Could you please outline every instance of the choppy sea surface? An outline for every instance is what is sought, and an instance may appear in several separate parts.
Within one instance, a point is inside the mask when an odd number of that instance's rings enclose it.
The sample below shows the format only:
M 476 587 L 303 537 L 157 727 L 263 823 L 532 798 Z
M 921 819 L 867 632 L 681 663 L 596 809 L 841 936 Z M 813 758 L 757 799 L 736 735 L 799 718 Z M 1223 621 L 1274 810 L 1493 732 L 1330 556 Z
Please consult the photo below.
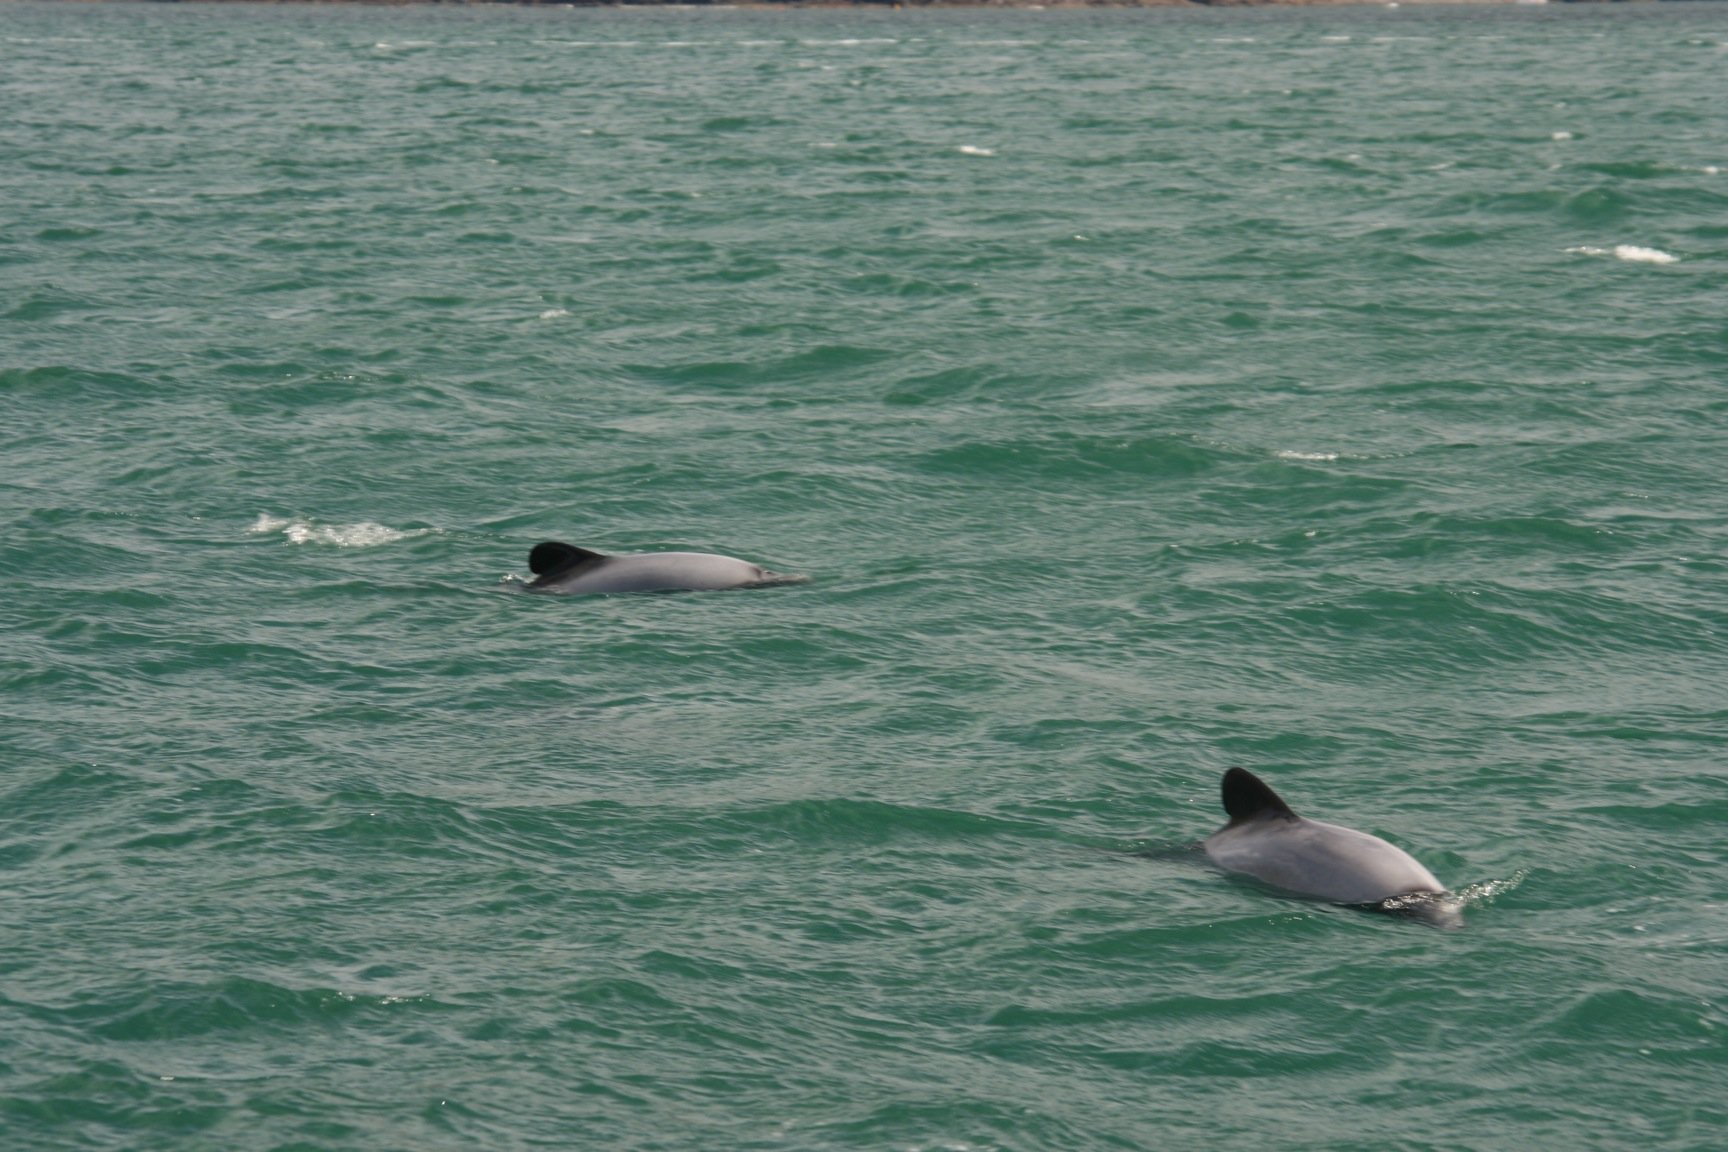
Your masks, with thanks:
M 6 1149 L 461 1150 L 1708 1149 L 1728 1140 L 1728 130 L 1728 24 L 1714 5 L 1190 11 L 633 11 L 0 4 L 0 1142 Z M 1210 869 L 1183 849 L 1221 824 L 1217 779 L 1232 764 L 1254 768 L 1302 813 L 1370 830 L 1410 850 L 1466 901 L 1461 932 L 1287 897 Z M 549 538 L 604 551 L 716 550 L 810 578 L 796 587 L 560 598 L 525 592 L 527 548 Z

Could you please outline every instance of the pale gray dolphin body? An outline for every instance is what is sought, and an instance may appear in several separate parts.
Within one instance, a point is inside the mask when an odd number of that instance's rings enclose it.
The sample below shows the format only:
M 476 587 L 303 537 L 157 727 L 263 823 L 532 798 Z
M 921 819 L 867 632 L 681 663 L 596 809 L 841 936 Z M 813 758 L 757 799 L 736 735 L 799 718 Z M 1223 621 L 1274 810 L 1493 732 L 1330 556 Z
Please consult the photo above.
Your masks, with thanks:
M 1230 821 L 1201 844 L 1207 856 L 1223 870 L 1245 874 L 1287 892 L 1341 904 L 1374 906 L 1386 911 L 1419 917 L 1444 928 L 1462 926 L 1456 899 L 1446 898 L 1445 889 L 1432 873 L 1403 850 L 1369 833 L 1297 816 L 1271 788 L 1247 770 L 1233 767 L 1222 778 L 1222 797 Z
M 529 566 L 537 578 L 526 586 L 535 590 L 568 594 L 593 594 L 684 590 L 714 590 L 795 582 L 800 578 L 783 576 L 753 563 L 717 554 L 670 552 L 624 555 L 607 555 L 561 542 L 550 541 L 537 544 L 529 554 Z

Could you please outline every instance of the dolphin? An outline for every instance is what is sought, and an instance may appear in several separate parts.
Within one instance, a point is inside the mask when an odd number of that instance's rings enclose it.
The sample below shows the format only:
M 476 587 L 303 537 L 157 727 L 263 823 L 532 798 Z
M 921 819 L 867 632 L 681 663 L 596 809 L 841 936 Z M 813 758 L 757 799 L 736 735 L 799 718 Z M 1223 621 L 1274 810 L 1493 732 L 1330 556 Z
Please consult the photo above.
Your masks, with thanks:
M 1201 842 L 1208 859 L 1226 871 L 1245 874 L 1285 891 L 1338 904 L 1362 905 L 1426 920 L 1442 928 L 1462 927 L 1458 904 L 1429 870 L 1401 849 L 1369 833 L 1298 816 L 1265 782 L 1240 767 L 1229 769 L 1222 778 L 1222 800 L 1230 822 Z
M 530 589 L 567 594 L 591 594 L 683 590 L 712 590 L 796 582 L 801 578 L 781 575 L 744 560 L 715 554 L 684 552 L 664 552 L 627 555 L 607 555 L 554 540 L 535 545 L 529 555 L 528 565 L 537 578 L 526 586 Z

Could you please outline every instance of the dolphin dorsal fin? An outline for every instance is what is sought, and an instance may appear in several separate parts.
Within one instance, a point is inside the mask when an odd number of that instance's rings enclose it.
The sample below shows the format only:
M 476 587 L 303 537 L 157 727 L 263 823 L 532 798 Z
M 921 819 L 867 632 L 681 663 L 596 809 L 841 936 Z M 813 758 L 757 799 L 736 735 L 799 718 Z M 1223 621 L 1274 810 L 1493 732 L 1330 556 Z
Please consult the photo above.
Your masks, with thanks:
M 1233 824 L 1266 815 L 1274 815 L 1293 819 L 1297 816 L 1273 789 L 1248 770 L 1238 767 L 1227 770 L 1222 779 L 1222 803 Z
M 579 563 L 605 558 L 603 554 L 558 541 L 547 541 L 536 545 L 530 551 L 528 561 L 530 570 L 538 576 L 544 576 L 561 572 Z

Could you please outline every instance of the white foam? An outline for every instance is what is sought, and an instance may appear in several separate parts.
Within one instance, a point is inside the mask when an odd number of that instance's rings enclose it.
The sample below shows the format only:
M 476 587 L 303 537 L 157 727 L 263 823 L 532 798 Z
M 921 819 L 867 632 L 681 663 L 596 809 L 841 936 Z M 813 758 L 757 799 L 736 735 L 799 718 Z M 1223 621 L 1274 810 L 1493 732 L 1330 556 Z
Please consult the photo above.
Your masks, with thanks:
M 1291 450 L 1281 450 L 1276 453 L 1277 457 L 1281 459 L 1311 462 L 1330 462 L 1338 459 L 1340 454 L 1333 452 L 1306 452 Z
M 958 150 L 962 153 L 966 155 L 987 157 L 996 155 L 995 150 L 978 146 L 968 145 L 961 145 Z
M 542 312 L 538 318 L 542 320 L 550 320 L 569 316 L 571 314 L 567 310 L 560 308 L 553 308 Z
M 257 534 L 282 533 L 291 544 L 322 544 L 340 547 L 369 547 L 430 534 L 436 529 L 398 530 L 373 522 L 338 525 L 320 524 L 304 516 L 284 519 L 261 514 L 248 531 Z
M 1573 140 L 1573 132 L 1561 130 L 1551 133 L 1551 140 L 1558 142 Z
M 1465 886 L 1457 891 L 1455 895 L 1468 905 L 1478 905 L 1490 903 L 1496 898 L 1519 887 L 1528 873 L 1520 868 L 1508 877 L 1477 882 Z

